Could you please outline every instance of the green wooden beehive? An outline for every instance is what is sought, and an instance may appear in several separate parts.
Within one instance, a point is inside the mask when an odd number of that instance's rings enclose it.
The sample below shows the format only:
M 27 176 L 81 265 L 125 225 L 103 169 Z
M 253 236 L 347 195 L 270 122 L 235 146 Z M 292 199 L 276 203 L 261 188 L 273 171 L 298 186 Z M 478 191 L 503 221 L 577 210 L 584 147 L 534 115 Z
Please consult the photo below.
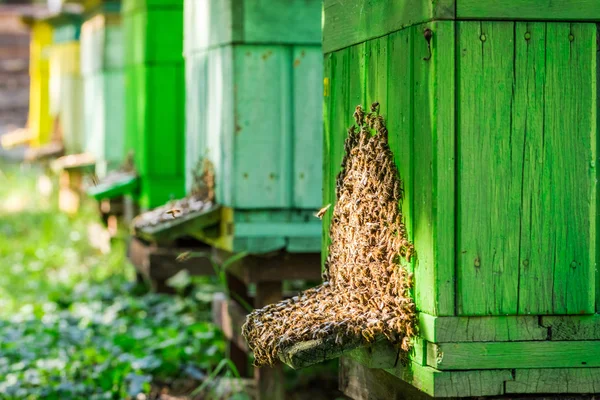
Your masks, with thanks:
M 82 26 L 81 41 L 81 68 L 84 84 L 84 107 L 85 151 L 94 155 L 96 159 L 96 173 L 101 179 L 109 171 L 119 169 L 125 157 L 125 82 L 123 37 L 121 19 L 119 12 L 119 4 L 104 4 L 101 8 L 89 14 Z
M 600 360 L 600 275 L 597 270 L 597 168 L 597 24 L 600 19 L 600 4 L 591 1 L 461 0 L 418 1 L 382 0 L 328 0 L 324 1 L 325 104 L 325 203 L 335 202 L 335 180 L 342 158 L 344 141 L 355 105 L 379 102 L 389 130 L 389 140 L 404 186 L 405 197 L 402 205 L 410 238 L 414 243 L 417 257 L 410 267 L 414 273 L 414 296 L 419 314 L 420 333 L 408 366 L 386 361 L 385 355 L 358 350 L 352 356 L 368 367 L 378 366 L 432 396 L 447 397 L 551 393 L 590 393 L 599 392 Z
M 176 1 L 170 0 L 125 0 L 122 5 L 122 12 L 124 35 L 125 67 L 125 101 L 126 120 L 125 149 L 126 153 L 133 151 L 136 169 L 140 177 L 139 204 L 144 209 L 156 207 L 171 199 L 183 196 L 184 188 L 184 70 L 182 50 L 183 40 L 183 0 Z
M 224 207 L 218 239 L 206 238 L 210 243 L 227 250 L 260 253 L 283 249 L 293 252 L 317 252 L 320 248 L 320 221 L 312 215 L 321 207 L 322 165 L 322 103 L 321 3 L 317 0 L 271 1 L 236 0 L 232 2 L 185 0 L 186 111 L 186 180 L 188 190 L 192 185 L 192 173 L 199 160 L 208 159 L 214 167 L 216 183 L 216 201 Z

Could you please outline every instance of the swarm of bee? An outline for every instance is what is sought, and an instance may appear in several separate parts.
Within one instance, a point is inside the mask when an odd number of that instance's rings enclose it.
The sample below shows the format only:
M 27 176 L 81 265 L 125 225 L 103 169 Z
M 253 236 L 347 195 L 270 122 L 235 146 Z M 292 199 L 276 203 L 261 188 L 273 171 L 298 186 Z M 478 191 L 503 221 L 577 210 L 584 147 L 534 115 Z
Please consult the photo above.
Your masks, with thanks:
M 132 225 L 135 231 L 146 227 L 153 226 L 185 216 L 193 212 L 207 210 L 214 205 L 215 197 L 215 175 L 212 163 L 206 159 L 202 159 L 198 161 L 196 168 L 193 172 L 193 182 L 190 194 L 182 199 L 174 200 L 162 206 L 146 212 L 139 215 L 133 220 Z
M 403 197 L 402 184 L 389 147 L 384 119 L 379 114 L 379 104 L 374 102 L 368 114 L 358 105 L 353 116 L 357 124 L 348 130 L 342 167 L 336 183 L 337 202 L 334 208 L 330 231 L 331 243 L 325 267 L 324 283 L 303 293 L 299 296 L 254 311 L 248 316 L 242 332 L 255 356 L 255 366 L 273 365 L 278 359 L 277 354 L 296 343 L 314 339 L 321 339 L 332 344 L 371 343 L 378 337 L 384 336 L 405 351 L 409 350 L 411 337 L 415 334 L 415 305 L 410 295 L 411 275 L 400 263 L 402 258 L 409 261 L 414 253 L 413 245 L 408 241 L 400 205 Z

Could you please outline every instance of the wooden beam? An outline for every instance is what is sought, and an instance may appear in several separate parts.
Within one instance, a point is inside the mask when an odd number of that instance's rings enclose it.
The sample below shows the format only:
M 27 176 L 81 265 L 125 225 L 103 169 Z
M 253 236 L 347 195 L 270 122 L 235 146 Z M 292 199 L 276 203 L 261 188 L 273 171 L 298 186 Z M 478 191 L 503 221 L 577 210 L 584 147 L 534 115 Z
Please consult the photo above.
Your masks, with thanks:
M 419 328 L 419 336 L 425 340 L 432 343 L 455 342 L 495 342 L 518 341 L 532 341 L 547 340 L 549 336 L 548 328 L 540 325 L 538 316 L 501 316 L 479 317 L 438 317 L 422 312 L 418 314 Z
M 132 237 L 128 247 L 128 257 L 138 272 L 151 282 L 157 287 L 165 290 L 164 282 L 179 272 L 185 269 L 192 275 L 203 276 L 210 276 L 215 274 L 213 266 L 209 258 L 200 257 L 187 259 L 179 261 L 176 258 L 181 254 L 188 251 L 195 252 L 210 252 L 210 248 L 206 247 L 189 248 L 161 247 L 145 243 L 136 237 Z
M 539 341 L 537 342 L 494 342 L 452 343 L 428 344 L 427 353 L 427 365 L 440 370 L 467 370 L 490 369 L 541 368 L 600 367 L 600 344 L 596 341 L 583 341 L 565 342 Z
M 592 340 L 600 340 L 600 313 L 595 315 L 575 316 L 545 316 L 541 318 L 541 325 L 550 329 L 550 340 L 562 341 L 565 340 L 575 341 Z
M 548 393 L 548 394 L 563 393 L 600 393 L 600 368 L 550 368 L 548 369 L 516 369 L 513 380 L 506 382 L 506 394 L 510 394 L 514 393 L 521 394 Z M 584 397 L 577 397 L 578 400 L 583 399 L 597 399 L 597 395 L 591 395 Z M 559 397 L 547 397 L 549 399 L 560 398 Z M 573 395 L 568 398 L 573 400 Z M 565 399 L 568 397 L 560 397 Z
M 325 0 L 323 8 L 324 17 L 323 30 L 323 52 L 328 53 L 403 29 L 410 26 L 434 20 L 454 19 L 455 14 L 455 0 L 416 1 L 396 0 L 383 0 L 375 2 L 368 0 Z
M 227 265 L 227 271 L 247 284 L 263 282 L 280 282 L 284 280 L 298 280 L 321 281 L 320 253 L 298 253 L 276 252 L 277 253 L 260 256 L 249 255 L 237 261 Z M 218 263 L 223 264 L 234 254 L 217 249 L 215 252 L 215 257 Z
M 508 0 L 500 1 L 492 0 L 457 0 L 456 9 L 456 19 L 475 19 L 488 20 L 492 19 L 507 20 L 530 20 L 583 21 L 596 21 L 600 20 L 600 3 L 596 0 Z

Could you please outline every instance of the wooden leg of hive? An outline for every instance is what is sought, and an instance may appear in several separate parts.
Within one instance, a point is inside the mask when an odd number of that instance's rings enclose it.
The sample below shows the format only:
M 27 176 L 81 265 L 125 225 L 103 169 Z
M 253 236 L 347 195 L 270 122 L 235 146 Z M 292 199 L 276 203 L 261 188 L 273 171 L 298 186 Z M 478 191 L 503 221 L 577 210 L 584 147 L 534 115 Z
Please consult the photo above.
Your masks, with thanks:
M 255 377 L 257 385 L 258 400 L 283 400 L 285 396 L 283 366 L 280 362 L 273 367 L 255 368 Z M 276 281 L 274 282 L 260 282 L 256 284 L 255 308 L 261 308 L 266 305 L 279 302 L 282 298 L 282 281 Z
M 248 366 L 249 363 L 247 350 L 241 348 L 232 340 L 228 340 L 228 349 L 229 357 L 236 367 L 241 377 L 250 377 L 250 372 Z M 226 274 L 227 285 L 230 295 L 231 300 L 236 302 L 240 299 L 248 304 L 252 304 L 252 301 L 249 296 L 246 284 L 238 278 L 230 274 Z M 241 329 L 241 326 L 237 327 L 231 327 L 231 329 Z

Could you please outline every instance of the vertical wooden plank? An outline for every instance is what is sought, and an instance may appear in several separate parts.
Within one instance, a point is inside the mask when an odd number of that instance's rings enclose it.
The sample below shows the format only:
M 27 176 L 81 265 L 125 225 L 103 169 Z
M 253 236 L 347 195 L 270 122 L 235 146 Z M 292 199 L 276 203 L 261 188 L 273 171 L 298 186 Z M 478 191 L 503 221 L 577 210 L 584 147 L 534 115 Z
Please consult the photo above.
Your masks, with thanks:
M 322 153 L 323 161 L 322 165 L 323 183 L 323 204 L 329 204 L 334 202 L 334 178 L 330 172 L 332 168 L 331 165 L 332 161 L 331 152 L 332 130 L 331 131 L 332 121 L 332 97 L 331 92 L 333 75 L 332 72 L 332 54 L 328 54 L 324 56 L 323 81 L 323 139 L 322 137 L 323 149 Z M 325 213 L 322 222 L 323 237 L 321 254 L 322 265 L 323 269 L 328 255 L 328 249 L 331 242 L 329 234 L 329 227 L 331 220 L 332 210 Z
M 415 295 L 418 309 L 433 315 L 454 315 L 454 214 L 448 210 L 454 210 L 454 140 L 454 76 L 455 60 L 454 49 L 455 38 L 453 22 L 439 22 L 426 24 L 413 28 L 413 116 L 414 120 L 413 159 L 413 202 L 412 225 L 416 253 L 415 270 Z M 424 35 L 425 29 L 431 29 L 433 33 L 430 48 Z
M 385 119 L 388 114 L 387 86 L 388 78 L 388 35 L 380 38 L 371 40 L 366 43 L 367 64 L 366 87 L 366 104 L 362 104 L 366 110 L 370 110 L 371 103 L 380 102 L 380 113 Z
M 551 228 L 546 251 L 553 255 L 552 271 L 554 277 L 553 298 L 553 310 L 554 314 L 569 313 L 593 313 L 595 296 L 594 274 L 595 270 L 595 253 L 596 143 L 595 139 L 596 129 L 596 65 L 596 24 L 547 23 L 547 72 L 545 115 L 545 135 L 543 145 L 544 186 L 542 196 L 548 204 Z
M 316 209 L 321 208 L 322 172 L 322 126 L 323 60 L 320 46 L 293 46 L 293 89 L 291 94 L 293 98 L 293 183 L 293 208 Z
M 514 72 L 514 24 L 510 22 L 460 22 L 458 32 L 460 55 L 459 68 L 458 125 L 460 130 L 458 135 L 459 179 L 458 230 L 458 313 L 462 315 L 515 314 L 517 310 L 520 209 L 522 151 L 514 155 L 515 144 L 511 137 L 511 118 Z
M 434 71 L 434 81 L 430 89 L 433 102 L 433 177 L 433 231 L 435 270 L 435 308 L 437 315 L 443 316 L 455 315 L 455 214 L 448 210 L 455 210 L 455 158 L 456 154 L 455 115 L 455 67 L 456 63 L 455 48 L 455 22 L 449 22 L 441 21 L 432 23 L 433 36 L 431 45 L 432 49 L 432 59 Z
M 546 61 L 546 23 L 524 23 L 518 22 L 515 31 L 515 76 L 514 103 L 512 113 L 512 136 L 515 141 L 521 143 L 522 148 L 517 150 L 515 157 L 522 157 L 522 177 L 521 200 L 522 213 L 520 225 L 519 287 L 518 314 L 549 314 L 552 310 L 552 295 L 553 275 L 547 270 L 552 264 L 553 254 L 548 251 L 549 225 L 549 210 L 546 206 L 549 198 L 542 195 L 543 181 L 543 158 L 542 153 L 544 137 L 544 93 Z
M 103 116 L 104 120 L 102 124 L 103 130 L 104 140 L 103 144 L 104 148 L 104 153 L 107 164 L 109 170 L 116 169 L 121 165 L 125 157 L 124 147 L 125 147 L 125 122 L 126 117 L 125 112 L 124 85 L 124 72 L 121 70 L 113 70 L 102 73 L 104 95 L 103 96 L 105 114 Z
M 349 77 L 349 73 L 348 69 L 349 63 L 349 49 L 344 49 L 337 52 L 333 53 L 333 68 L 332 93 L 332 111 L 331 154 L 332 160 L 330 173 L 333 179 L 333 192 L 335 197 L 335 181 L 341 169 L 341 163 L 343 158 L 344 144 L 347 132 L 349 119 L 348 115 L 352 113 L 348 105 Z
M 348 127 L 352 126 L 355 122 L 352 115 L 356 106 L 361 105 L 366 108 L 366 54 L 367 43 L 360 43 L 349 48 L 349 65 L 348 69 L 349 79 L 349 89 L 348 93 L 349 97 L 348 101 L 347 122 Z
M 413 64 L 412 60 L 413 52 L 413 37 L 414 29 L 405 29 L 400 31 L 390 34 L 389 39 L 388 89 L 387 124 L 389 135 L 389 143 L 403 184 L 404 198 L 401 206 L 408 234 L 409 240 L 414 240 L 413 223 L 413 197 L 414 193 L 413 184 L 413 127 Z M 409 268 L 414 269 L 414 261 Z
M 234 70 L 235 88 L 234 139 L 235 145 L 233 158 L 235 179 L 234 206 L 241 208 L 286 208 L 291 206 L 291 157 L 292 153 L 291 138 L 291 75 L 292 65 L 291 48 L 287 46 L 254 46 L 244 45 L 237 48 Z M 265 157 L 256 158 L 256 154 L 267 154 Z

